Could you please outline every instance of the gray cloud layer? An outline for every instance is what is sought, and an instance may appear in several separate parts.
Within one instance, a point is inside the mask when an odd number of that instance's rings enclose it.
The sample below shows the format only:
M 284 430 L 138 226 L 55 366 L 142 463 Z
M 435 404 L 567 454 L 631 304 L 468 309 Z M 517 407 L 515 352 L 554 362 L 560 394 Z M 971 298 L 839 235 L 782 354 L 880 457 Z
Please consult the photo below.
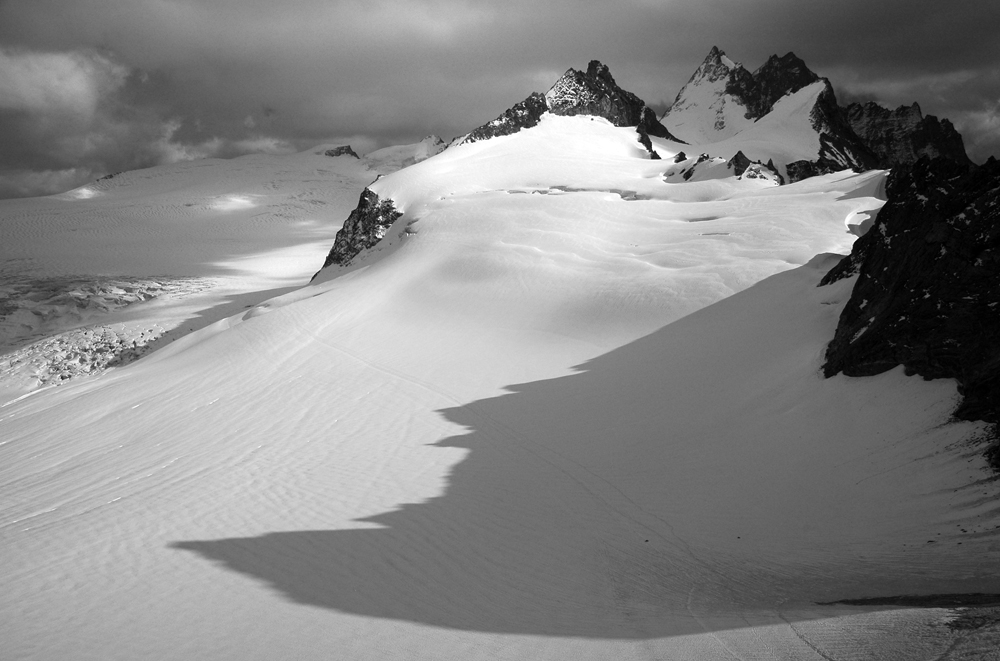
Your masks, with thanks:
M 816 1 L 632 0 L 601 4 L 571 0 L 515 0 L 502 4 L 473 0 L 267 0 L 0 0 L 0 196 L 57 192 L 109 172 L 193 157 L 301 149 L 323 142 L 352 142 L 361 150 L 418 139 L 431 132 L 450 138 L 490 119 L 532 91 L 544 91 L 567 67 L 583 68 L 591 58 L 607 62 L 620 83 L 652 104 L 668 103 L 714 44 L 753 70 L 771 54 L 794 51 L 819 73 L 830 78 L 842 99 L 873 99 L 890 106 L 918 101 L 926 113 L 950 118 L 959 128 L 975 161 L 1000 152 L 1000 44 L 994 33 L 1000 21 L 1000 3 L 990 0 L 944 3 L 919 0 Z

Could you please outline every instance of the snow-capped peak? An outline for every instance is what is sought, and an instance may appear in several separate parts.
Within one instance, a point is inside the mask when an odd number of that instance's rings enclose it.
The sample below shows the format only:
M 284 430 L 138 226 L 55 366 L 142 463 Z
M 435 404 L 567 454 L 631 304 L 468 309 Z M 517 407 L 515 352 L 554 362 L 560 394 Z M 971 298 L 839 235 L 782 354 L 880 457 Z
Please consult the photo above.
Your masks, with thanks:
M 843 118 L 829 82 L 811 71 L 801 59 L 790 52 L 783 56 L 772 55 L 762 66 L 752 73 L 714 46 L 664 116 L 663 123 L 672 134 L 714 156 L 729 159 L 740 149 L 748 156 L 766 162 L 773 159 L 782 175 L 792 180 L 845 168 L 868 169 L 877 165 L 877 160 Z
M 751 112 L 746 101 L 732 91 L 752 86 L 752 76 L 743 66 L 727 56 L 715 46 L 679 93 L 662 120 L 669 131 L 681 139 L 691 143 L 707 142 L 728 138 L 752 124 Z

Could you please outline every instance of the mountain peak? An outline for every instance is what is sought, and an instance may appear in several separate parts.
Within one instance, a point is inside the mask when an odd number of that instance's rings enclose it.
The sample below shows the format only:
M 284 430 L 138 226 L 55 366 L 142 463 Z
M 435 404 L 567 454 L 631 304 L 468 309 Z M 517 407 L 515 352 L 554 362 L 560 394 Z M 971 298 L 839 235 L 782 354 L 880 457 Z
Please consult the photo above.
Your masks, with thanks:
M 772 55 L 765 63 L 752 74 L 756 90 L 755 97 L 750 105 L 757 116 L 765 115 L 777 100 L 784 96 L 795 92 L 819 80 L 819 76 L 809 69 L 805 62 L 790 52 L 783 56 Z
M 802 59 L 790 51 L 783 56 L 772 54 L 765 63 L 754 74 L 755 76 L 763 70 L 781 70 L 791 72 L 805 72 L 816 78 L 816 74 L 811 71 Z
M 599 80 L 610 86 L 618 87 L 617 86 L 611 74 L 608 66 L 597 60 L 593 60 L 589 62 L 586 74 L 587 77 L 592 79 Z
M 544 95 L 533 93 L 523 101 L 511 107 L 494 120 L 475 129 L 464 138 L 461 142 L 471 142 L 514 133 L 536 125 L 545 112 L 563 116 L 586 115 L 603 117 L 618 127 L 636 127 L 639 134 L 674 139 L 642 99 L 618 86 L 610 72 L 609 67 L 597 60 L 591 60 L 585 72 L 569 68 Z
M 704 80 L 710 82 L 714 82 L 720 79 L 727 78 L 734 76 L 740 77 L 742 73 L 749 74 L 741 64 L 731 59 L 721 50 L 717 46 L 713 46 L 709 53 L 688 81 L 688 85 Z
M 648 108 L 643 100 L 634 94 L 623 89 L 616 83 L 607 66 L 596 59 L 589 63 L 586 73 L 570 68 L 543 96 L 549 112 L 558 115 L 590 115 L 602 117 L 619 127 L 636 127 L 642 133 L 665 138 L 672 137 L 656 118 L 652 110 Z

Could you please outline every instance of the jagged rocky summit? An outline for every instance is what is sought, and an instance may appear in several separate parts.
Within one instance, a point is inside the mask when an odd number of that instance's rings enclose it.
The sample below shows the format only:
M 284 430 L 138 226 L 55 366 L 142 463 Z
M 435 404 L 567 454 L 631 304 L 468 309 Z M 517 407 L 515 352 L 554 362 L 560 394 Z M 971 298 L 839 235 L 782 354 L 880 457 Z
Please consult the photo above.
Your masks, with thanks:
M 969 166 L 941 156 L 934 159 L 923 156 L 912 165 L 894 168 L 887 183 L 887 202 L 880 211 L 871 230 L 855 243 L 852 252 L 825 276 L 822 285 L 856 274 L 858 278 L 826 354 L 825 375 L 871 376 L 903 364 L 907 374 L 956 379 L 962 400 L 954 414 L 959 419 L 992 422 L 994 436 L 1000 419 L 1000 200 L 1000 162 L 992 158 L 983 166 Z M 994 445 L 990 461 L 1000 470 L 1000 447 Z
M 472 142 L 515 133 L 523 129 L 535 126 L 546 111 L 556 115 L 588 115 L 602 117 L 619 127 L 636 127 L 639 140 L 654 157 L 658 158 L 647 136 L 653 136 L 677 140 L 657 119 L 655 113 L 642 99 L 618 86 L 608 67 L 597 60 L 589 62 L 586 72 L 570 69 L 544 94 L 534 93 L 490 122 L 475 129 L 458 142 Z

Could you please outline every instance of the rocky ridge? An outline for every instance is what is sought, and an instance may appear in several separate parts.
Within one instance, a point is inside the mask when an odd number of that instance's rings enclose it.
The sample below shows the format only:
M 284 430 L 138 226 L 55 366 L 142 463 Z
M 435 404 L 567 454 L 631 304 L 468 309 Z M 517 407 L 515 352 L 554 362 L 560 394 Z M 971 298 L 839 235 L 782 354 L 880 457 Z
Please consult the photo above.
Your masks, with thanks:
M 843 114 L 853 130 L 877 156 L 880 166 L 885 168 L 915 163 L 921 156 L 934 157 L 944 157 L 966 166 L 972 164 L 965 151 L 963 139 L 948 119 L 940 120 L 932 115 L 924 116 L 918 104 L 900 106 L 893 111 L 874 102 L 863 103 L 853 103 L 843 108 Z
M 463 138 L 456 141 L 457 144 L 470 143 L 515 133 L 523 129 L 536 126 L 541 117 L 548 109 L 545 98 L 541 93 L 532 93 L 529 97 L 506 110 L 494 120 L 475 129 Z
M 536 125 L 545 112 L 561 115 L 588 115 L 602 117 L 619 127 L 636 127 L 637 142 L 645 148 L 651 159 L 659 159 L 649 136 L 674 139 L 657 119 L 654 111 L 646 105 L 642 99 L 618 86 L 606 65 L 595 60 L 590 62 L 586 72 L 570 69 L 545 94 L 533 93 L 523 101 L 508 109 L 494 120 L 475 129 L 452 144 L 470 143 L 511 134 Z M 334 244 L 325 261 L 322 268 L 332 265 L 347 265 L 356 255 L 379 242 L 402 214 L 390 199 L 382 199 L 367 187 L 361 196 L 358 204 L 336 236 Z
M 931 160 L 925 156 L 910 166 L 895 167 L 887 183 L 887 202 L 879 213 L 871 230 L 855 243 L 851 253 L 823 278 L 822 285 L 857 274 L 858 278 L 826 354 L 825 375 L 869 376 L 903 365 L 907 374 L 918 374 L 926 378 L 956 378 L 962 400 L 954 414 L 957 419 L 989 421 L 995 438 L 1000 420 L 1000 328 L 1000 275 L 1000 163 L 992 158 L 984 165 L 971 167 L 942 156 Z M 1000 470 L 1000 446 L 991 447 L 991 463 Z
M 475 129 L 455 143 L 473 142 L 514 133 L 536 125 L 545 112 L 563 116 L 584 115 L 603 117 L 618 127 L 636 127 L 639 140 L 656 159 L 651 144 L 647 146 L 648 136 L 677 140 L 657 119 L 655 112 L 634 94 L 622 89 L 615 81 L 608 67 L 597 60 L 592 60 L 585 72 L 573 69 L 567 70 L 545 94 L 533 93 L 523 101 L 515 105 L 490 122 Z

